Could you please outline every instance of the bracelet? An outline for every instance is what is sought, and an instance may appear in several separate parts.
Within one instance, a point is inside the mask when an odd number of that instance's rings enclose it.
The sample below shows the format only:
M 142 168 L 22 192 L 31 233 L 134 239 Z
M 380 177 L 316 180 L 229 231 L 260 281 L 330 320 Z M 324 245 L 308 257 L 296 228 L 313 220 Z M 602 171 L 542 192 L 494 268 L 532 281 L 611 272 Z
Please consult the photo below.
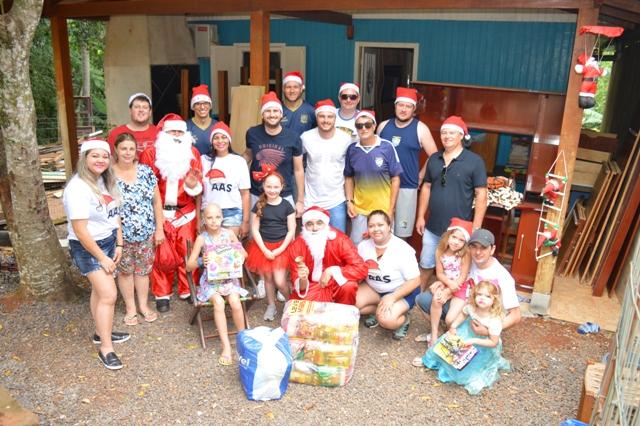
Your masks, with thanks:
M 351 199 L 346 199 L 346 202 L 349 203 L 353 203 L 353 200 Z

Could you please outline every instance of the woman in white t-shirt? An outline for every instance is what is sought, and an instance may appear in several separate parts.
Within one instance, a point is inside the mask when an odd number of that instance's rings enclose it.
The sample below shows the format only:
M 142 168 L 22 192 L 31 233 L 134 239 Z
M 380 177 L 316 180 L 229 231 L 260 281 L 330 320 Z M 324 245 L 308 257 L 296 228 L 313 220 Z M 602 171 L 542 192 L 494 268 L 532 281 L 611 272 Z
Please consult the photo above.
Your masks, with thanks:
M 241 239 L 249 233 L 250 197 L 249 191 L 250 185 L 249 169 L 244 158 L 234 153 L 230 146 L 232 139 L 231 132 L 228 126 L 223 122 L 219 122 L 213 127 L 210 137 L 212 147 L 211 154 L 201 156 L 204 187 L 201 205 L 202 211 L 210 203 L 215 203 L 221 207 L 223 215 L 223 221 L 222 226 L 231 230 Z
M 380 325 L 385 328 L 395 330 L 393 338 L 400 341 L 406 337 L 410 322 L 408 311 L 415 305 L 415 298 L 419 293 L 419 283 L 420 273 L 414 249 L 404 241 L 391 233 L 391 220 L 387 213 L 381 210 L 374 210 L 369 214 L 367 221 L 369 238 L 362 241 L 358 246 L 358 252 L 369 268 L 367 280 L 360 284 L 356 297 L 356 304 L 362 315 L 368 315 L 364 322 L 365 326 L 371 328 Z
M 117 264 L 122 256 L 123 238 L 120 226 L 119 208 L 120 196 L 115 177 L 110 165 L 110 147 L 106 141 L 94 139 L 82 143 L 76 172 L 64 189 L 63 202 L 68 221 L 68 237 L 72 261 L 88 279 L 92 288 L 90 300 L 90 307 L 96 330 L 92 341 L 100 346 L 97 356 L 106 368 L 116 370 L 122 368 L 122 363 L 113 350 L 112 342 L 123 342 L 131 338 L 128 333 L 113 332 L 112 328 L 117 291 L 114 275 Z

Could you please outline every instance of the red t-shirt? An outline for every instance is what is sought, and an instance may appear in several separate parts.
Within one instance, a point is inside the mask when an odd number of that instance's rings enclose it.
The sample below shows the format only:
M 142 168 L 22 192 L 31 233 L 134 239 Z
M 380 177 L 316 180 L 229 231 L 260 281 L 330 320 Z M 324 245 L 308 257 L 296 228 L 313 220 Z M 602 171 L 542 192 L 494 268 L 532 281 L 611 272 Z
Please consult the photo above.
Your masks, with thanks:
M 136 131 L 132 130 L 126 125 L 121 125 L 111 130 L 108 136 L 108 142 L 111 148 L 111 152 L 114 153 L 114 146 L 117 136 L 123 133 L 128 133 L 132 134 L 137 144 L 137 150 L 138 158 L 145 149 L 154 145 L 157 136 L 158 130 L 156 126 L 150 123 L 149 126 L 145 131 Z

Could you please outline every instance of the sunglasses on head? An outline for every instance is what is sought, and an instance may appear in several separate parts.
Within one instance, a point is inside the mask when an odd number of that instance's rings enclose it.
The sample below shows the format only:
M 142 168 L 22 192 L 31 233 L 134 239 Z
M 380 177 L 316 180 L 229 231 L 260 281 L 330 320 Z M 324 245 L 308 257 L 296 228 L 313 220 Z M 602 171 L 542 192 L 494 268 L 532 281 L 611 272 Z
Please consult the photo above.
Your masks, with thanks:
M 369 122 L 361 123 L 355 123 L 355 128 L 359 130 L 364 129 L 362 128 L 371 129 L 374 125 L 375 124 L 371 121 L 367 121 Z
M 348 100 L 348 99 L 352 101 L 356 101 L 358 99 L 358 95 L 353 94 L 355 95 L 341 94 L 340 97 L 342 100 Z

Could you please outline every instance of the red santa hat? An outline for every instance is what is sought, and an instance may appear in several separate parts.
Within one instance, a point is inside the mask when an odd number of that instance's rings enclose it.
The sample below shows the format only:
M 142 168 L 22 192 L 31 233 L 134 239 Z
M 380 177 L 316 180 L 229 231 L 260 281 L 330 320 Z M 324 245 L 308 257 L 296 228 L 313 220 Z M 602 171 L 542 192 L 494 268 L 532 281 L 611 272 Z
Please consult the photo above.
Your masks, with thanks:
M 178 114 L 172 113 L 168 113 L 158 122 L 157 126 L 158 130 L 166 132 L 171 131 L 178 131 L 187 132 L 186 122 Z
M 192 97 L 190 103 L 190 108 L 193 110 L 196 103 L 202 102 L 206 102 L 212 105 L 212 101 L 209 93 L 208 86 L 204 84 L 200 84 L 202 85 L 197 86 L 192 89 Z
M 216 123 L 212 129 L 210 136 L 210 142 L 214 141 L 213 140 L 214 135 L 218 133 L 225 135 L 229 140 L 230 144 L 232 140 L 231 131 L 230 129 L 224 122 L 220 121 Z
M 417 103 L 417 90 L 412 88 L 397 87 L 396 94 L 396 98 L 394 103 L 403 102 L 411 104 L 415 106 Z
M 275 92 L 271 91 L 261 96 L 261 115 L 266 110 L 274 107 L 278 108 L 281 112 L 283 111 L 281 102 L 278 98 Z
M 456 217 L 452 218 L 449 226 L 446 231 L 459 230 L 464 236 L 466 241 L 468 242 L 473 231 L 473 226 L 470 221 L 466 221 Z
M 304 81 L 303 76 L 300 71 L 291 71 L 293 72 L 289 72 L 284 75 L 282 83 L 283 87 L 289 82 L 293 82 L 297 83 L 302 86 L 302 89 L 306 88 L 305 87 L 303 81 Z
M 138 92 L 133 94 L 128 98 L 128 105 L 130 109 L 132 105 L 134 100 L 139 99 L 144 99 L 148 102 L 150 106 L 152 106 L 152 102 L 150 97 L 144 93 L 142 92 Z
M 93 149 L 101 149 L 107 152 L 107 153 L 111 153 L 110 147 L 107 141 L 100 139 L 90 139 L 83 142 L 80 147 L 80 153 L 83 153 Z
M 360 87 L 358 83 L 344 82 L 340 84 L 339 91 L 339 95 L 345 90 L 350 89 L 354 90 L 359 96 L 360 92 Z
M 322 220 L 325 224 L 329 224 L 330 220 L 330 216 L 328 211 L 320 207 L 316 206 L 312 206 L 305 210 L 302 216 L 302 223 L 303 225 L 312 220 Z
M 317 102 L 316 101 L 315 108 L 315 115 L 317 115 L 321 112 L 327 112 L 331 113 L 335 115 L 336 113 L 336 109 L 335 105 L 331 99 L 325 99 Z
M 452 130 L 460 132 L 463 136 L 465 140 L 469 140 L 470 136 L 466 125 L 460 116 L 453 115 L 447 118 L 443 123 L 440 130 Z
M 361 110 L 356 116 L 354 121 L 356 121 L 360 118 L 363 117 L 367 117 L 372 119 L 375 125 L 376 123 L 375 112 L 371 110 Z

